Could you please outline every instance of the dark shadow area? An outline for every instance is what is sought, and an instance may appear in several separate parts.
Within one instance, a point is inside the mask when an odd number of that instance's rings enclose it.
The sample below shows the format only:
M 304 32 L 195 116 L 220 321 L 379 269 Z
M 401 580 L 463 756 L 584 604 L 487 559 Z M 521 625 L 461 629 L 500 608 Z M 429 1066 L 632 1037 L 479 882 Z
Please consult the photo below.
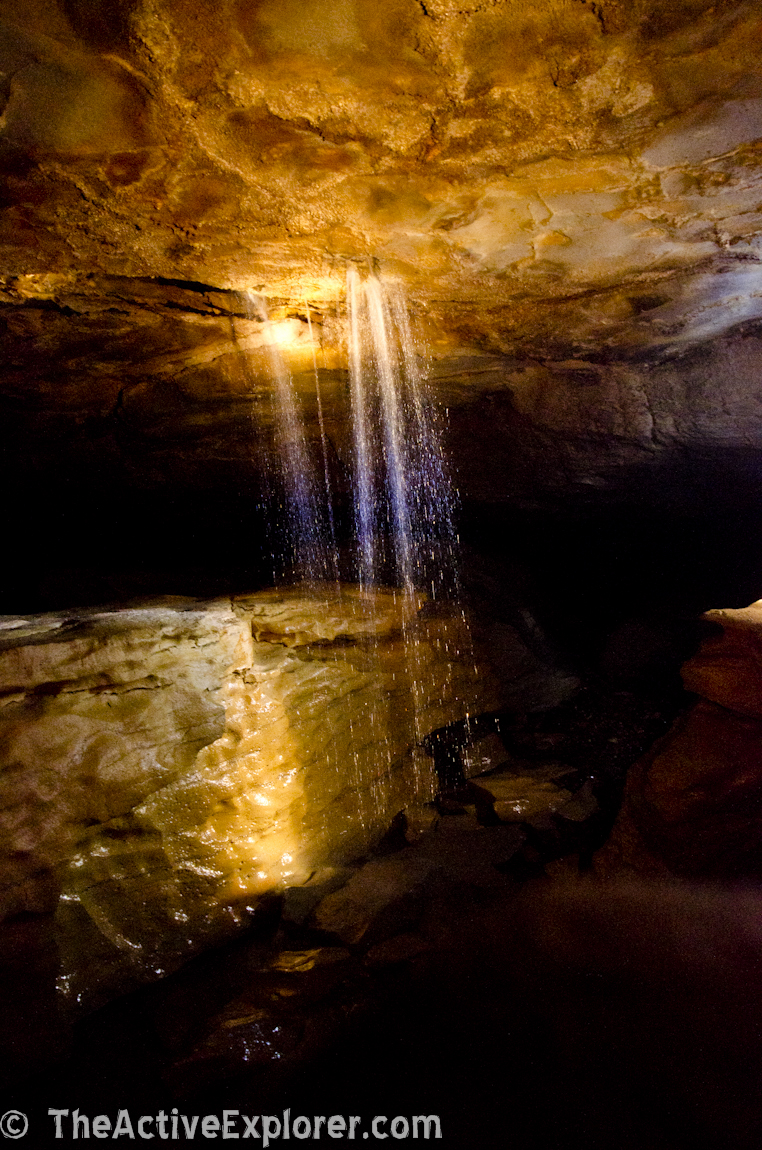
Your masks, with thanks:
M 572 487 L 567 493 L 540 492 L 531 506 L 524 498 L 498 503 L 464 502 L 459 533 L 467 548 L 463 576 L 467 587 L 480 563 L 489 568 L 492 581 L 506 600 L 512 597 L 514 612 L 528 607 L 546 632 L 573 663 L 598 667 L 603 659 L 614 671 L 618 659 L 639 644 L 645 666 L 651 644 L 653 659 L 675 662 L 691 643 L 692 621 L 711 607 L 747 605 L 762 595 L 762 458 L 757 451 L 689 455 L 680 453 L 657 468 L 632 468 L 616 475 L 616 488 L 592 493 Z
M 37 492 L 37 499 L 25 505 L 20 499 L 10 505 L 5 526 L 14 543 L 14 561 L 5 567 L 0 594 L 0 612 L 9 614 L 59 610 L 102 603 L 117 603 L 142 596 L 173 595 L 211 597 L 273 584 L 273 554 L 264 514 L 255 496 L 220 488 L 210 491 L 159 489 L 130 490 L 96 484 L 85 487 L 61 477 L 57 483 Z
M 722 1150 L 752 1150 L 762 1133 L 758 1083 L 762 1062 L 758 944 L 759 890 L 646 883 L 574 886 L 538 880 L 489 899 L 453 889 L 437 905 L 441 940 L 435 951 L 385 965 L 369 964 L 361 946 L 333 952 L 330 968 L 292 975 L 262 973 L 264 956 L 276 940 L 260 933 L 196 960 L 163 982 L 105 1007 L 76 1026 L 70 1060 L 0 1097 L 3 1109 L 18 1108 L 30 1117 L 36 1146 L 71 1145 L 71 1113 L 108 1116 L 113 1127 L 118 1110 L 128 1108 L 134 1124 L 141 1114 L 173 1116 L 234 1115 L 308 1116 L 357 1115 L 365 1133 L 376 1116 L 408 1121 L 418 1114 L 439 1117 L 442 1147 L 497 1147 L 518 1144 L 537 1150 L 688 1150 L 700 1144 Z M 228 1011 L 228 1045 L 196 1065 L 177 1056 L 184 1044 L 198 1040 L 228 998 L 237 994 L 237 1013 Z M 267 1009 L 253 1008 L 283 994 L 288 979 L 299 983 L 296 1009 L 280 1009 L 278 1027 L 267 1023 Z M 302 931 L 279 945 L 316 947 L 332 941 Z M 56 1139 L 49 1107 L 68 1111 L 62 1139 Z M 313 1056 L 294 1061 L 293 1051 L 305 1042 Z

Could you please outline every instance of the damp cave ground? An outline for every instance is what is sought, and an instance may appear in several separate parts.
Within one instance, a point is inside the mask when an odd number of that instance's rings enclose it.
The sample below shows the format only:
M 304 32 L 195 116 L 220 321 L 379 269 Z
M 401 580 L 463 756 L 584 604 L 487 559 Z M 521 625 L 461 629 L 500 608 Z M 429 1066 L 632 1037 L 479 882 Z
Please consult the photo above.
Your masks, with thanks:
M 416 894 L 400 898 L 356 945 L 290 919 L 280 898 L 266 904 L 244 938 L 200 956 L 166 979 L 116 1000 L 59 1032 L 47 1012 L 56 1011 L 49 988 L 40 996 L 39 969 L 30 971 L 29 999 L 37 999 L 25 1044 L 40 1043 L 34 1058 L 42 1064 L 4 1094 L 3 1105 L 24 1110 L 45 1130 L 48 1106 L 112 1114 L 122 1107 L 148 1115 L 177 1106 L 181 1113 L 278 1113 L 289 1105 L 304 1114 L 359 1114 L 367 1124 L 374 1114 L 439 1114 L 445 1146 L 503 1146 L 508 1141 L 535 1147 L 650 1146 L 654 1131 L 672 1123 L 657 1101 L 640 1116 L 644 1140 L 615 1142 L 618 1130 L 629 1139 L 632 1110 L 627 1062 L 634 1052 L 620 1051 L 623 1063 L 615 1073 L 588 1047 L 588 1035 L 572 1064 L 521 985 L 521 943 L 505 931 L 519 906 L 550 882 L 544 868 L 563 858 L 577 871 L 609 834 L 628 764 L 665 731 L 686 698 L 674 684 L 643 694 L 590 682 L 567 705 L 537 715 L 494 714 L 477 719 L 477 734 L 499 728 L 510 751 L 538 769 L 550 760 L 564 759 L 576 783 L 591 777 L 600 808 L 581 824 L 552 818 L 538 825 L 500 826 L 479 807 L 479 779 L 442 801 L 436 831 L 427 838 L 450 866 L 445 878 Z M 415 855 L 396 826 L 369 861 Z M 277 969 L 278 955 L 317 953 L 328 955 L 315 969 Z M 36 926 L 19 920 L 5 929 L 7 938 Z M 593 978 L 585 993 L 598 993 Z

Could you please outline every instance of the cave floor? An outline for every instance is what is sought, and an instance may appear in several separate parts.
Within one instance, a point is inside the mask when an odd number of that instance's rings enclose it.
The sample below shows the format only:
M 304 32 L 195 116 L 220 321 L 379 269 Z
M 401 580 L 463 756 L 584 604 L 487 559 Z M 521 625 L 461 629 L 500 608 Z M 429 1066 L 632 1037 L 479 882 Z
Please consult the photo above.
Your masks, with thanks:
M 413 819 L 397 820 L 375 854 L 312 888 L 296 888 L 265 903 L 246 936 L 200 956 L 167 978 L 125 996 L 72 1023 L 60 1018 L 38 958 L 24 967 L 25 947 L 39 950 L 39 924 L 18 922 L 5 927 L 3 963 L 19 989 L 17 1007 L 5 1021 L 6 1053 L 19 1078 L 2 1101 L 37 1117 L 38 1128 L 53 1133 L 48 1107 L 109 1114 L 126 1105 L 141 1112 L 219 1113 L 226 1108 L 248 1113 L 360 1114 L 439 1114 L 446 1146 L 487 1146 L 514 1143 L 528 1146 L 681 1147 L 680 1130 L 657 1142 L 656 1132 L 675 1124 L 649 1111 L 640 1135 L 618 1083 L 611 1096 L 586 1078 L 600 1074 L 599 1056 L 583 1049 L 572 1061 L 525 986 L 524 943 L 512 925 L 546 888 L 570 880 L 577 884 L 611 829 L 628 767 L 667 727 L 690 698 L 673 686 L 640 693 L 590 682 L 575 698 L 550 712 L 480 716 L 471 734 L 478 740 L 498 732 L 514 767 L 541 777 L 550 772 L 585 801 L 566 816 L 548 813 L 506 823 L 497 817 L 487 789 L 504 768 L 460 785 Z

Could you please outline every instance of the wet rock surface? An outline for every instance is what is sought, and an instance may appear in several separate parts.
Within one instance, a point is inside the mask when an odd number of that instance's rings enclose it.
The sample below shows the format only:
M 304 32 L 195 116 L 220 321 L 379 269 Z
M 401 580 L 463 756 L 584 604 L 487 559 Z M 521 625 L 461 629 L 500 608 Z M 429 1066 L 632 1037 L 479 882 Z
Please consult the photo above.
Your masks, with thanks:
M 63 617 L 5 618 L 0 633 L 3 852 L 1 868 L 3 915 L 54 913 L 61 958 L 59 987 L 75 1011 L 177 967 L 196 951 L 246 928 L 263 895 L 311 881 L 365 852 L 406 802 L 426 801 L 433 793 L 432 763 L 423 752 L 413 759 L 414 719 L 424 732 L 465 713 L 469 679 L 477 694 L 497 689 L 487 671 L 477 684 L 472 654 L 457 668 L 465 633 L 461 616 L 415 615 L 423 600 L 406 604 L 390 592 L 331 587 L 273 591 L 209 602 L 175 600 Z M 419 705 L 409 707 L 411 667 L 407 643 L 414 643 Z
M 482 981 L 481 947 L 513 918 L 515 901 L 526 881 L 560 858 L 569 874 L 577 874 L 613 817 L 612 796 L 638 750 L 671 720 L 675 699 L 643 701 L 631 695 L 589 689 L 575 700 L 553 711 L 520 717 L 496 713 L 475 719 L 468 754 L 488 770 L 393 825 L 378 854 L 343 870 L 324 871 L 261 906 L 258 918 L 238 941 L 204 954 L 160 982 L 100 1009 L 76 1023 L 66 1057 L 54 1057 L 46 1078 L 57 1097 L 76 1083 L 80 1099 L 130 1095 L 146 1105 L 212 1106 L 225 1099 L 242 1110 L 255 1097 L 273 1105 L 286 1094 L 315 1099 L 321 1088 L 335 1097 L 342 1091 L 333 1073 L 348 1075 L 345 1059 L 371 1064 L 374 1074 L 389 1075 L 394 1043 L 402 1041 L 402 1066 L 413 1049 L 441 1041 L 447 1050 L 473 1010 L 480 1026 L 471 1056 L 459 1050 L 458 1061 L 473 1056 L 483 1066 L 482 1040 L 492 1047 L 483 1013 L 493 993 Z M 435 1075 L 424 1068 L 418 1072 L 429 1113 L 445 1104 Z M 348 1078 L 358 1098 L 378 1097 L 356 1070 Z M 66 1046 L 67 1027 L 48 1009 L 43 1020 Z M 433 996 L 442 993 L 443 1020 L 432 1027 Z M 441 1051 L 433 1057 L 444 1082 L 453 1074 L 441 1065 Z M 402 1081 L 392 1073 L 391 1091 L 399 1095 Z M 39 1015 L 31 1014 L 24 1023 L 33 1030 Z M 464 1081 L 473 1089 L 473 1073 L 465 1068 Z M 481 1099 L 482 1121 L 492 1105 Z M 452 1017 L 453 1032 L 447 1037 L 446 1017 Z M 501 817 L 501 801 L 512 805 Z

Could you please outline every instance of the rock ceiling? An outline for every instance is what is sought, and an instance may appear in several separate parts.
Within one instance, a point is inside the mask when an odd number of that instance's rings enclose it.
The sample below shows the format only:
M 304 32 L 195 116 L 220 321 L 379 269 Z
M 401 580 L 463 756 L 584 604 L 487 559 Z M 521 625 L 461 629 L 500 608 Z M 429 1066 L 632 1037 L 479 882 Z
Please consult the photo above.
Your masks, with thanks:
M 514 0 L 310 0 L 111 0 L 36 0 L 2 6 L 2 264 L 5 302 L 53 300 L 109 326 L 133 292 L 145 311 L 145 288 L 129 281 L 160 277 L 224 289 L 257 288 L 288 302 L 328 303 L 341 295 L 346 260 L 374 259 L 388 275 L 403 279 L 433 333 L 459 344 L 506 352 L 523 346 L 548 355 L 568 343 L 624 349 L 700 340 L 762 314 L 760 248 L 762 225 L 762 8 L 758 2 L 691 0 L 544 0 L 530 5 Z M 199 312 L 237 309 L 207 296 Z M 182 306 L 169 295 L 164 311 Z
M 343 388 L 343 298 L 347 260 L 370 264 L 406 286 L 442 401 L 457 405 L 489 392 L 503 395 L 501 411 L 485 406 L 452 433 L 472 459 L 461 467 L 461 482 L 485 497 L 504 497 L 505 438 L 518 433 L 504 407 L 514 402 L 523 420 L 563 437 L 626 441 L 635 453 L 695 436 L 735 443 L 762 442 L 762 405 L 755 400 L 762 346 L 755 335 L 762 308 L 762 9 L 761 0 L 472 0 L 30 0 L 23 4 L 0 4 L 0 202 L 0 415 L 5 428 L 4 473 L 44 488 L 65 473 L 83 483 L 213 485 L 218 474 L 231 486 L 251 463 L 251 400 L 267 388 L 260 321 L 247 316 L 241 289 L 262 291 L 279 317 L 292 317 L 291 358 L 309 399 L 312 366 L 305 303 L 320 339 L 327 402 Z M 329 429 L 340 456 L 342 433 L 338 416 Z M 561 464 L 558 482 L 567 483 L 576 458 Z

